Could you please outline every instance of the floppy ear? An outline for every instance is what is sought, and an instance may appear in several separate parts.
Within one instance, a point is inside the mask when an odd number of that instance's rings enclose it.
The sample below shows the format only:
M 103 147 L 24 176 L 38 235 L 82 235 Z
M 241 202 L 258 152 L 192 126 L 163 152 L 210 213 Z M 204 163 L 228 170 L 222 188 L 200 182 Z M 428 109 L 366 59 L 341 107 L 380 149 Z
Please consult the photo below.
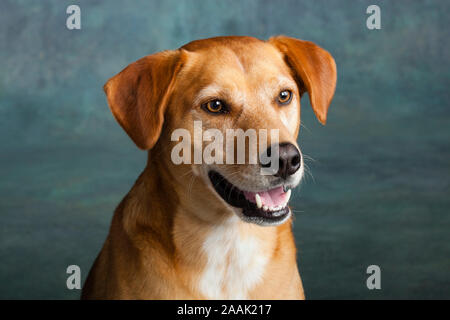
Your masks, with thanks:
M 104 86 L 104 90 L 107 96 L 109 106 L 115 118 L 138 147 L 145 150 L 151 149 L 159 138 L 162 128 L 165 110 L 172 92 L 176 75 L 181 67 L 181 56 L 180 51 L 165 51 L 144 57 L 128 66 L 118 74 L 110 79 Z
M 311 105 L 317 118 L 322 124 L 326 123 L 327 112 L 335 91 L 337 74 L 336 71 L 336 65 L 334 60 L 330 53 L 313 43 L 308 41 L 304 41 L 289 37 L 283 36 L 269 38 L 269 43 L 273 44 L 278 50 L 284 54 L 286 62 L 293 72 L 295 78 L 301 92 L 308 91 Z

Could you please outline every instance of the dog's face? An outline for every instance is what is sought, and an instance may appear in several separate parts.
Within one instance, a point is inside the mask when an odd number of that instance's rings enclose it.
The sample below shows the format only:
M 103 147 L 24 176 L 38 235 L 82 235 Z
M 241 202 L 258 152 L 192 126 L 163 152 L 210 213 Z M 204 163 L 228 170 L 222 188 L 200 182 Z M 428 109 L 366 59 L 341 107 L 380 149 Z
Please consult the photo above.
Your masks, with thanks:
M 334 60 L 326 51 L 311 43 L 285 37 L 275 37 L 266 42 L 246 37 L 225 37 L 194 41 L 176 51 L 168 51 L 149 56 L 132 64 L 105 85 L 109 103 L 114 115 L 136 144 L 143 149 L 151 149 L 160 138 L 175 151 L 179 136 L 173 133 L 178 130 L 189 136 L 190 163 L 183 163 L 196 175 L 202 179 L 216 199 L 244 220 L 262 225 L 275 225 L 286 221 L 291 213 L 288 203 L 292 188 L 298 186 L 303 174 L 303 159 L 297 140 L 300 123 L 300 97 L 307 90 L 314 110 L 320 122 L 325 123 L 327 110 L 335 89 L 336 75 Z

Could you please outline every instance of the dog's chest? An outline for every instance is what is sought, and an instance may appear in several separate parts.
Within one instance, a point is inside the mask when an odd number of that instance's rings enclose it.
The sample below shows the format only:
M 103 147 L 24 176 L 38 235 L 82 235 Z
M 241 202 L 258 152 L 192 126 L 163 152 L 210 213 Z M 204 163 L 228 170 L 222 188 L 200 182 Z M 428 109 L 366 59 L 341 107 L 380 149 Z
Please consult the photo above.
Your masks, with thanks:
M 240 235 L 237 229 L 232 226 L 221 226 L 214 229 L 205 239 L 202 249 L 206 257 L 206 264 L 200 276 L 198 287 L 202 295 L 209 299 L 247 299 L 249 291 L 255 287 L 261 280 L 268 260 L 268 255 L 264 251 L 259 240 L 252 236 L 244 236 Z

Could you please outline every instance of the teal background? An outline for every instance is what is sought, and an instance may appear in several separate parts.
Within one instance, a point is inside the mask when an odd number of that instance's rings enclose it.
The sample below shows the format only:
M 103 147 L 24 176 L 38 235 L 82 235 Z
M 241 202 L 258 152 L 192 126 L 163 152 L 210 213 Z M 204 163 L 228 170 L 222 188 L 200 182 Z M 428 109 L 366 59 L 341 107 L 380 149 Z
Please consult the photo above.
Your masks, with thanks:
M 395 299 L 450 298 L 450 185 L 449 26 L 450 3 L 446 1 L 245 1 L 232 0 L 98 1 L 61 1 L 0 1 L 0 298 L 77 299 L 80 292 L 66 289 L 66 267 L 71 264 L 80 265 L 84 279 L 106 236 L 114 208 L 128 191 L 145 165 L 146 154 L 136 148 L 116 123 L 107 106 L 102 87 L 106 80 L 134 60 L 160 50 L 176 48 L 192 40 L 221 35 L 250 35 L 265 39 L 273 35 L 282 34 L 313 41 L 330 51 L 336 59 L 338 70 L 338 85 L 325 128 L 314 117 L 306 97 L 302 99 L 302 128 L 299 139 L 303 152 L 312 158 L 306 162 L 312 173 L 295 193 L 293 203 L 296 213 L 294 228 L 299 255 L 299 263 L 307 299 Z M 66 9 L 71 3 L 81 6 L 82 30 L 66 29 Z M 381 6 L 382 30 L 366 29 L 366 9 L 371 3 Z M 366 267 L 372 264 L 380 265 L 382 290 L 366 289 Z

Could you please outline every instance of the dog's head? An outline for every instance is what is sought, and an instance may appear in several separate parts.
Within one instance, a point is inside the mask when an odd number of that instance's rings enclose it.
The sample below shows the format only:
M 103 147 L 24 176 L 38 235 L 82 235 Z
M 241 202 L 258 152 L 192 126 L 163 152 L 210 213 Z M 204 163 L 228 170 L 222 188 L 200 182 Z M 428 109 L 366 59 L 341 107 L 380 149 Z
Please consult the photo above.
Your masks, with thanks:
M 246 221 L 264 225 L 281 224 L 291 215 L 288 205 L 291 189 L 299 184 L 303 174 L 303 158 L 297 143 L 300 121 L 300 99 L 303 93 L 308 92 L 312 108 L 321 124 L 325 124 L 328 108 L 334 93 L 336 82 L 336 68 L 334 60 L 328 52 L 313 43 L 279 35 L 266 41 L 248 37 L 223 37 L 194 41 L 177 50 L 158 53 L 143 58 L 133 63 L 106 83 L 105 88 L 109 105 L 115 117 L 139 148 L 149 150 L 161 142 L 174 164 L 188 168 L 204 182 L 215 199 Z

